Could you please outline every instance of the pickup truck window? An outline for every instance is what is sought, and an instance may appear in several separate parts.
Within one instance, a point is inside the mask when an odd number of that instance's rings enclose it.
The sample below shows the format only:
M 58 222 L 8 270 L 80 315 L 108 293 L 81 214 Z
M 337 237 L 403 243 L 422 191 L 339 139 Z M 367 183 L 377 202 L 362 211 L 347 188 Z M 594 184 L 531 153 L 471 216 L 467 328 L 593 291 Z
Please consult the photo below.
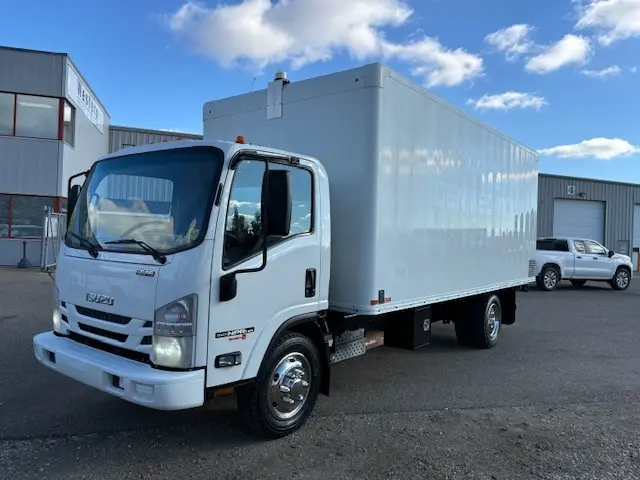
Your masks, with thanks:
M 603 255 L 607 255 L 607 250 L 596 242 L 587 240 L 585 243 L 586 243 L 587 250 L 589 254 Z
M 551 239 L 539 239 L 537 241 L 536 250 L 557 251 L 561 251 L 568 252 L 569 248 L 567 240 Z
M 586 253 L 586 248 L 584 242 L 579 240 L 574 240 L 574 246 L 577 252 L 582 253 Z

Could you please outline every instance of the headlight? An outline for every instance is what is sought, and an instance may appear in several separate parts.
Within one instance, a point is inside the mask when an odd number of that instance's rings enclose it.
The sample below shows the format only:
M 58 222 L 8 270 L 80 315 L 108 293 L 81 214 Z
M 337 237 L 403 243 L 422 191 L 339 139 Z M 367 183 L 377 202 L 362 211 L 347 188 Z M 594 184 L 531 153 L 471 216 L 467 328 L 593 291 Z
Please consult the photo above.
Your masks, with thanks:
M 195 294 L 180 299 L 160 308 L 155 312 L 152 347 L 151 360 L 155 365 L 174 368 L 192 368 L 194 363 L 194 351 L 196 328 L 197 297 Z
M 62 333 L 61 330 L 61 316 L 60 307 L 59 292 L 58 288 L 54 284 L 53 295 L 53 309 L 52 316 L 53 326 L 53 330 L 58 333 Z

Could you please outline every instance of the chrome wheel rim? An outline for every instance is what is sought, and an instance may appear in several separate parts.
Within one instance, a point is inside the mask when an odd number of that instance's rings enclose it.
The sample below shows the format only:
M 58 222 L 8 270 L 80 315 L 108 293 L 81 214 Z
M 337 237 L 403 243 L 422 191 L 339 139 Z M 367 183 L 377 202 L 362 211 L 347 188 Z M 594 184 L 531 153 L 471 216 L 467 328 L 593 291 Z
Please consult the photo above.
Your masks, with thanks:
M 500 327 L 500 313 L 497 304 L 493 303 L 490 306 L 486 316 L 487 320 L 487 325 L 489 329 L 489 337 L 491 341 L 495 341 L 498 336 Z
M 548 288 L 552 288 L 556 285 L 557 281 L 557 275 L 555 271 L 556 270 L 548 270 L 547 272 L 546 270 L 543 280 L 544 286 Z
M 616 278 L 616 282 L 619 288 L 624 288 L 628 285 L 629 281 L 629 275 L 627 271 L 625 270 L 620 270 L 617 275 Z
M 310 363 L 306 357 L 300 351 L 288 354 L 280 360 L 273 370 L 272 370 L 268 392 L 268 403 L 271 414 L 278 419 L 283 420 L 287 420 L 298 414 L 305 404 L 308 397 L 311 381 L 311 368 Z

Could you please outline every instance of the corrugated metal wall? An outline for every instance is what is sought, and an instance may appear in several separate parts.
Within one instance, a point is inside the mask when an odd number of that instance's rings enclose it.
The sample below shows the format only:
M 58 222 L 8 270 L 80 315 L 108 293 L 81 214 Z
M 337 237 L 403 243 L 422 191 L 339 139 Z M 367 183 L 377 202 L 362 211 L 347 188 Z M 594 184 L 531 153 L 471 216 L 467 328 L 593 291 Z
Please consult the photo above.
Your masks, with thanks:
M 37 95 L 60 97 L 64 97 L 64 72 L 66 57 L 62 54 L 46 53 L 12 48 L 0 47 L 0 91 Z
M 594 200 L 605 202 L 605 243 L 609 248 L 617 249 L 619 242 L 627 242 L 631 246 L 633 238 L 633 214 L 634 204 L 640 204 L 640 185 L 588 180 L 577 178 L 540 174 L 538 192 L 538 236 L 553 236 L 554 199 Z M 569 186 L 575 187 L 575 195 L 570 195 L 568 191 Z
M 128 146 L 135 146 L 174 140 L 181 138 L 186 139 L 202 139 L 201 135 L 168 132 L 163 131 L 139 129 L 112 125 L 110 128 L 109 153 L 112 153 Z

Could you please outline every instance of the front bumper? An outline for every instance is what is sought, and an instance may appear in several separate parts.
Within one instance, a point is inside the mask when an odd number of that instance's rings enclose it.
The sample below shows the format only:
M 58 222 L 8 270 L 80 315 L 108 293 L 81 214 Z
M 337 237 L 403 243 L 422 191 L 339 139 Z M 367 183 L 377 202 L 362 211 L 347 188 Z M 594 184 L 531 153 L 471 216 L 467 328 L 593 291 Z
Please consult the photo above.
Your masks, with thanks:
M 132 403 L 159 410 L 179 410 L 197 407 L 203 405 L 205 397 L 205 377 L 203 369 L 185 372 L 178 372 L 157 370 L 148 365 L 121 357 L 78 343 L 66 338 L 57 336 L 51 331 L 35 335 L 33 341 L 35 356 L 44 365 L 66 376 Z

